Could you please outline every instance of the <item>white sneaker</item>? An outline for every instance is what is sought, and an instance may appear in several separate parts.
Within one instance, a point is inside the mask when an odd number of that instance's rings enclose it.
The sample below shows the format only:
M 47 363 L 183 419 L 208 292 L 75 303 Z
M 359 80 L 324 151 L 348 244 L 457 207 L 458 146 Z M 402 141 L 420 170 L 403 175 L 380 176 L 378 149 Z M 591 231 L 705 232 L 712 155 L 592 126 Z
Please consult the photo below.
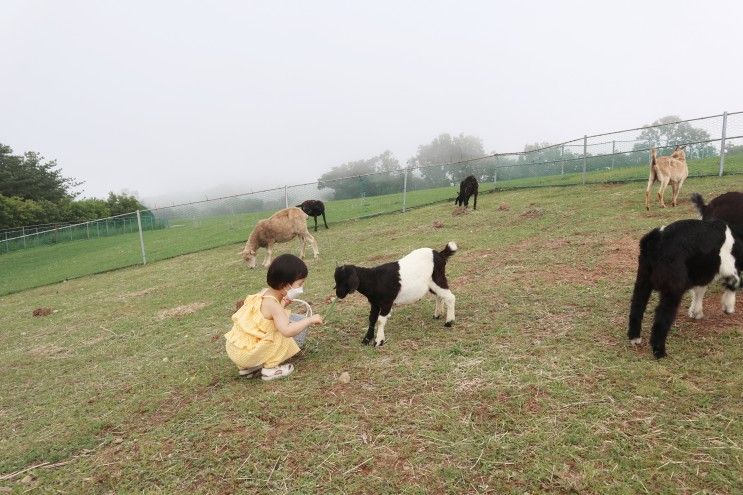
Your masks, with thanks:
M 262 376 L 262 380 L 267 381 L 285 377 L 291 374 L 294 370 L 294 365 L 290 363 L 271 368 L 263 368 L 261 372 Z
M 255 366 L 257 367 L 248 368 L 239 370 L 239 375 L 241 376 L 245 376 L 249 378 L 259 377 L 262 367 L 260 366 Z

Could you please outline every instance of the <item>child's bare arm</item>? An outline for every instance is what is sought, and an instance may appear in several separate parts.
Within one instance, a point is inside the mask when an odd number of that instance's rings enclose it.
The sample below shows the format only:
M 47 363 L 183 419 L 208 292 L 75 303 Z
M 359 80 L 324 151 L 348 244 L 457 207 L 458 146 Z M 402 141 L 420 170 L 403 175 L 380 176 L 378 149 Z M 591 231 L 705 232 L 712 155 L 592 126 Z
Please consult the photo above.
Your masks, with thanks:
M 314 315 L 299 321 L 290 322 L 282 305 L 272 300 L 265 300 L 267 311 L 271 316 L 278 331 L 283 335 L 287 337 L 294 337 L 300 333 L 311 324 L 322 324 L 323 320 L 319 315 Z

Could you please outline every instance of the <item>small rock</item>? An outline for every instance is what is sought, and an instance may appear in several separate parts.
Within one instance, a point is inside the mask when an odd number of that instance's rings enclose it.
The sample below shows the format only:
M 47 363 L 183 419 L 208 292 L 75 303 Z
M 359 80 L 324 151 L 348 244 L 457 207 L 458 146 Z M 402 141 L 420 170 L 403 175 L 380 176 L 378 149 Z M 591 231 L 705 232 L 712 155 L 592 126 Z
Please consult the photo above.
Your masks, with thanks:
M 169 363 L 169 359 L 168 357 L 164 357 L 162 361 L 167 363 L 168 361 Z
M 351 381 L 350 375 L 348 372 L 345 372 L 341 373 L 338 379 L 339 384 L 340 383 L 347 384 Z
M 119 437 L 116 437 L 113 441 L 114 444 L 119 444 L 123 443 L 123 438 Z
M 20 483 L 24 484 L 28 484 L 34 481 L 35 478 L 30 474 L 29 474 L 20 480 Z

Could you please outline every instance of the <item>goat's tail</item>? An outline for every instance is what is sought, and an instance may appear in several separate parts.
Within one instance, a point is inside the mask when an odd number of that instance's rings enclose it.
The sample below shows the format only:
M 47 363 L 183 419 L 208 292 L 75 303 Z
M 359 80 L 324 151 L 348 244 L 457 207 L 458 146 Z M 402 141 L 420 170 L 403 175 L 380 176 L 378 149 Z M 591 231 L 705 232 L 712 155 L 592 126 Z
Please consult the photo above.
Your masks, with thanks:
M 449 241 L 451 242 L 448 242 L 444 249 L 439 252 L 440 255 L 446 260 L 451 256 L 458 250 L 458 246 L 457 245 L 454 241 Z
M 657 251 L 660 245 L 661 232 L 660 229 L 654 229 L 643 237 L 640 242 L 640 254 L 638 260 L 638 267 L 631 301 L 628 328 L 628 338 L 634 343 L 638 343 L 640 338 L 642 321 L 652 290 L 651 280 L 652 270 L 651 259 L 657 259 Z
M 656 164 L 657 158 L 656 150 L 657 149 L 653 148 L 651 150 L 651 161 L 650 165 L 652 169 Z
M 699 212 L 700 216 L 704 218 L 707 206 L 704 202 L 703 198 L 701 194 L 695 192 L 691 196 L 691 200 Z

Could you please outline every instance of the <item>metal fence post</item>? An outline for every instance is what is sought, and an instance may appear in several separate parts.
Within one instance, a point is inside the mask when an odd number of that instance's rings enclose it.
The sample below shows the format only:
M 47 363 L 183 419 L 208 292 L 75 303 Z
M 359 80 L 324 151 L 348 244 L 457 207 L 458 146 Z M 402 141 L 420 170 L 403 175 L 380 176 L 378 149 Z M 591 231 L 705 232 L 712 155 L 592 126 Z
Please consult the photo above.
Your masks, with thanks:
M 405 167 L 404 172 L 403 192 L 403 196 L 402 213 L 406 212 L 406 204 L 408 173 L 408 167 Z
M 289 207 L 288 196 L 288 189 L 286 184 L 284 187 L 285 205 L 285 207 L 287 208 Z
M 612 154 L 611 167 L 612 171 L 614 169 L 615 161 L 615 140 L 612 140 Z
M 143 265 L 146 264 L 146 259 L 145 248 L 143 238 L 143 233 L 142 229 L 141 220 L 140 210 L 136 211 L 140 242 Z
M 726 138 L 727 111 L 725 111 L 723 114 L 722 131 L 720 149 L 719 175 L 722 176 L 724 172 L 725 142 Z
M 497 182 L 497 177 L 498 159 L 498 155 L 494 156 L 494 164 L 493 179 L 494 189 L 495 189 Z
M 4 234 L 5 240 L 6 253 L 9 252 L 9 246 L 7 230 Z
M 585 185 L 586 178 L 587 160 L 587 135 L 584 135 L 583 158 L 583 165 L 582 180 L 582 184 Z
M 86 222 L 86 234 L 88 239 L 90 239 L 89 224 L 91 222 Z
M 26 248 L 26 243 L 25 230 L 25 226 L 22 226 L 22 230 L 23 242 L 24 248 Z
M 560 148 L 560 152 L 561 170 L 561 175 L 564 175 L 564 146 L 563 144 Z

